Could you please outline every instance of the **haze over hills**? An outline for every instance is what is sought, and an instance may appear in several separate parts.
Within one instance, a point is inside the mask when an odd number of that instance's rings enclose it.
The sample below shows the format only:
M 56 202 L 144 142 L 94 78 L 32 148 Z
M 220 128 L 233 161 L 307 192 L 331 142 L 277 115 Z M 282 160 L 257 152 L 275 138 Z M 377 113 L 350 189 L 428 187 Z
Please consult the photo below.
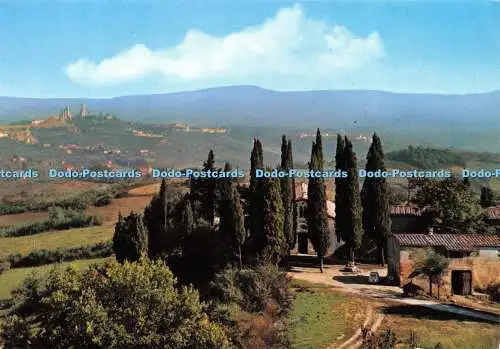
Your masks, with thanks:
M 481 94 L 451 95 L 394 93 L 390 92 L 361 90 L 289 91 L 284 92 L 269 90 L 253 86 L 231 86 L 192 91 L 163 94 L 126 96 L 106 99 L 46 99 L 7 97 L 0 97 L 0 120 L 15 120 L 47 116 L 67 105 L 75 109 L 82 103 L 86 103 L 91 110 L 110 112 L 124 119 L 146 122 L 185 122 L 215 126 L 220 125 L 250 124 L 260 126 L 286 126 L 292 123 L 296 126 L 349 127 L 354 125 L 364 127 L 388 127 L 402 129 L 419 126 L 424 127 L 455 124 L 470 124 L 476 129 L 500 128 L 500 91 Z

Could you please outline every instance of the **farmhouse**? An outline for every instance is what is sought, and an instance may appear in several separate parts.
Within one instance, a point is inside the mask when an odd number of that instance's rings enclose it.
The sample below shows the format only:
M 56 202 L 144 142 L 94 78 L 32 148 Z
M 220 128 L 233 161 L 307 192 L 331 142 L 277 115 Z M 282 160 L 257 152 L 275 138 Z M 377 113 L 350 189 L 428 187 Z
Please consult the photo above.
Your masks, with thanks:
M 402 232 L 415 233 L 420 232 L 425 228 L 425 224 L 424 220 L 422 216 L 422 209 L 414 206 L 406 205 L 397 205 L 391 207 L 391 220 L 392 224 L 391 229 L 393 233 Z
M 486 209 L 487 222 L 489 226 L 493 227 L 498 232 L 500 232 L 500 206 L 493 206 L 495 207 L 490 207 Z
M 306 217 L 308 193 L 308 186 L 306 182 L 302 182 L 295 185 L 296 204 L 297 229 L 298 247 L 298 254 L 308 254 L 310 249 L 309 245 L 307 221 Z M 331 234 L 331 243 L 330 252 L 333 252 L 339 245 L 335 236 L 334 222 L 335 216 L 335 203 L 329 200 L 326 201 L 327 206 L 328 216 L 329 230 Z
M 450 261 L 448 269 L 442 279 L 442 288 L 443 294 L 460 294 L 471 295 L 479 269 L 488 264 L 500 267 L 500 235 L 452 234 L 433 234 L 432 230 L 427 234 L 415 234 L 411 233 L 393 234 L 388 245 L 388 276 L 392 278 L 402 287 L 410 281 L 409 277 L 414 270 L 415 255 L 420 251 L 427 248 L 432 248 L 437 252 L 447 257 Z M 427 281 L 417 284 L 426 290 Z

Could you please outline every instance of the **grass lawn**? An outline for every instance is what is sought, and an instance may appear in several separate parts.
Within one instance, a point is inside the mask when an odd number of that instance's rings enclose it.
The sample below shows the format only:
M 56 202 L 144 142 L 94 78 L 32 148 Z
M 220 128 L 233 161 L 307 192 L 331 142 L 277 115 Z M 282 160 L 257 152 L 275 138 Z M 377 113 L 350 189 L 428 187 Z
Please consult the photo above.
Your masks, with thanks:
M 52 268 L 57 267 L 66 266 L 72 264 L 80 268 L 84 268 L 96 263 L 100 263 L 115 257 L 110 257 L 106 258 L 102 258 L 76 261 L 57 264 L 46 265 L 37 267 L 27 268 L 18 268 L 9 270 L 0 275 L 0 299 L 9 299 L 11 296 L 11 291 L 20 286 L 21 286 L 24 279 L 34 273 L 38 276 L 42 276 L 50 271 Z
M 295 284 L 297 291 L 293 309 L 290 316 L 289 331 L 290 337 L 292 344 L 292 348 L 303 349 L 318 349 L 326 347 L 344 334 L 346 325 L 346 319 L 343 313 L 335 310 L 346 298 L 330 291 L 328 287 L 301 282 Z
M 29 236 L 17 237 L 0 238 L 0 259 L 4 258 L 9 255 L 19 253 L 23 255 L 35 250 L 44 249 L 50 249 L 76 247 L 93 244 L 109 240 L 113 237 L 114 230 L 114 226 L 94 226 L 92 227 L 71 229 L 63 231 L 48 232 Z
M 434 348 L 438 342 L 446 349 L 496 349 L 500 343 L 500 333 L 498 325 L 473 321 L 468 321 L 446 313 L 438 312 L 423 307 L 400 305 L 395 305 L 391 306 L 386 306 L 387 313 L 380 331 L 390 327 L 396 334 L 399 341 L 407 343 L 411 331 L 415 332 L 419 346 L 425 348 Z M 411 348 L 405 344 L 401 344 L 398 349 L 407 349 Z

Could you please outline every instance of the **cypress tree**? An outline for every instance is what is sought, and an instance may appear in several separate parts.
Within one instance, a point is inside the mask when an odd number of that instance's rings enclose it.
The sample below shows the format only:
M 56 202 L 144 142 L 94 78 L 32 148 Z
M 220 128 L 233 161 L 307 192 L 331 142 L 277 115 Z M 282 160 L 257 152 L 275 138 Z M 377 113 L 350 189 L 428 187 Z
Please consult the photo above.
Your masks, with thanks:
M 184 206 L 181 219 L 182 223 L 182 228 L 184 236 L 190 236 L 192 233 L 195 227 L 195 222 L 192 208 L 190 200 L 185 200 L 184 202 Z
M 350 264 L 354 265 L 355 257 L 355 252 L 359 247 L 361 243 L 363 235 L 362 218 L 362 213 L 359 188 L 359 180 L 357 168 L 357 161 L 352 144 L 345 136 L 345 141 L 344 160 L 348 175 L 346 179 L 345 192 L 346 197 L 345 198 L 345 213 L 341 212 L 345 215 L 345 229 L 341 231 L 342 237 L 346 245 L 346 265 Z
M 337 243 L 341 241 L 342 233 L 346 228 L 346 201 L 345 189 L 346 185 L 346 178 L 338 177 L 335 180 L 335 230 L 337 239 Z M 336 163 L 336 171 L 347 171 L 344 158 L 345 154 L 345 145 L 344 138 L 339 134 L 337 134 L 337 141 L 335 161 Z
M 113 249 L 118 262 L 122 263 L 126 260 L 132 262 L 138 261 L 142 254 L 147 253 L 148 243 L 147 231 L 143 223 L 141 215 L 131 212 L 129 216 L 124 218 L 120 215 L 119 220 L 115 226 L 115 232 L 113 238 Z
M 264 168 L 263 161 L 262 144 L 258 139 L 254 139 L 254 144 L 251 155 L 251 163 L 250 182 L 248 196 L 249 204 L 248 202 L 249 216 L 249 224 L 250 236 L 260 234 L 259 230 L 262 228 L 262 213 L 261 215 L 263 195 L 261 191 L 262 189 L 261 183 L 263 179 L 256 177 L 256 170 Z
M 365 235 L 375 241 L 377 246 L 379 263 L 385 266 L 386 249 L 387 241 L 391 233 L 390 207 L 388 186 L 386 178 L 365 177 L 361 194 L 361 199 L 363 207 L 363 226 Z M 372 139 L 372 143 L 368 151 L 366 169 L 367 172 L 386 171 L 384 160 L 384 155 L 380 139 L 375 133 Z
M 317 155 L 319 163 L 319 164 L 321 167 L 322 170 L 324 166 L 324 156 L 323 152 L 322 139 L 319 127 L 317 130 L 316 137 L 316 142 L 315 140 L 316 146 Z
M 262 178 L 257 183 L 255 194 L 256 202 L 259 203 L 257 214 L 261 217 L 258 221 L 259 225 L 254 228 L 251 237 L 251 254 L 250 258 L 253 262 L 257 262 L 266 263 L 264 262 L 278 263 L 286 250 L 287 246 L 287 242 L 283 230 L 283 209 L 279 179 L 275 178 Z
M 250 193 L 254 192 L 257 184 L 258 178 L 256 178 L 256 169 L 263 169 L 264 166 L 263 161 L 263 151 L 261 142 L 257 139 L 254 139 L 254 142 L 250 160 L 251 164 L 250 177 L 250 183 L 249 190 L 250 188 Z
M 244 223 L 244 215 L 240 197 L 236 184 L 233 178 L 225 178 L 221 183 L 221 197 L 219 207 L 220 224 L 219 225 L 219 233 L 224 256 L 226 264 L 234 263 L 237 259 L 240 269 L 243 267 L 242 254 L 242 247 L 245 241 L 246 235 Z M 226 163 L 224 171 L 231 171 L 230 163 Z
M 196 221 L 203 220 L 213 226 L 217 201 L 217 183 L 216 178 L 211 177 L 202 177 L 196 178 L 192 176 L 190 179 L 190 193 L 189 195 L 194 216 Z M 208 173 L 216 171 L 215 164 L 215 158 L 213 150 L 210 150 L 207 157 L 207 161 L 203 162 L 202 171 Z
M 287 247 L 287 243 L 283 228 L 284 219 L 283 218 L 283 206 L 281 196 L 279 179 L 275 178 L 267 178 L 260 181 L 262 185 L 263 200 L 262 213 L 262 218 L 263 222 L 262 227 L 262 231 L 264 238 L 264 245 L 262 250 L 261 259 L 274 263 L 278 263 L 283 255 Z
M 318 256 L 320 264 L 320 271 L 323 272 L 323 262 L 330 245 L 330 234 L 328 224 L 328 216 L 326 200 L 326 188 L 323 177 L 310 177 L 308 184 L 308 203 L 307 208 L 308 236 Z M 323 152 L 322 148 L 321 135 L 318 129 L 317 142 L 313 142 L 311 156 L 311 160 L 309 163 L 309 170 L 322 172 L 324 168 L 322 160 Z
M 484 208 L 495 206 L 495 197 L 494 193 L 492 189 L 488 187 L 481 187 L 480 202 L 481 206 Z
M 294 212 L 295 201 L 294 192 L 294 179 L 287 176 L 281 179 L 281 192 L 284 214 L 284 233 L 287 240 L 287 255 L 290 255 L 290 250 L 295 247 L 296 237 L 295 231 Z M 286 135 L 282 135 L 281 156 L 281 170 L 287 171 L 293 168 L 291 141 L 287 141 Z
M 191 191 L 190 193 L 192 204 L 199 206 L 198 219 L 204 219 L 209 225 L 213 225 L 217 199 L 216 186 L 216 179 L 212 177 L 193 178 L 192 176 L 190 183 L 191 183 Z M 210 150 L 208 154 L 207 159 L 203 164 L 202 171 L 209 173 L 216 171 L 215 166 L 215 158 L 213 150 Z
M 295 178 L 292 178 L 292 191 L 293 213 L 293 241 L 290 246 L 290 250 L 294 248 L 297 242 L 298 219 L 297 205 L 296 200 L 296 185 Z M 289 164 L 290 168 L 294 168 L 293 153 L 291 140 L 288 140 L 288 146 L 287 153 L 288 151 Z
M 168 204 L 168 196 L 165 179 L 163 179 L 160 188 L 159 194 L 154 197 L 144 211 L 144 222 L 148 232 L 148 240 L 149 244 L 148 251 L 150 258 L 155 259 L 168 252 L 172 246 L 169 246 L 169 237 Z

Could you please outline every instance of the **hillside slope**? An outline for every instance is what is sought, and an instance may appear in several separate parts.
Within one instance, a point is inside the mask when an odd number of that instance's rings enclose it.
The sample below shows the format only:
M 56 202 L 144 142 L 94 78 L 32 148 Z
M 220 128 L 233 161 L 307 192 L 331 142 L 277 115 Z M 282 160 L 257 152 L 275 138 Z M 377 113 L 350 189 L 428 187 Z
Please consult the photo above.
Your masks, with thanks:
M 409 125 L 463 123 L 474 124 L 475 128 L 485 125 L 499 127 L 500 99 L 500 91 L 481 94 L 459 95 L 407 94 L 378 91 L 317 91 L 279 92 L 251 86 L 233 86 L 166 94 L 127 96 L 107 99 L 42 99 L 7 97 L 0 97 L 0 119 L 16 119 L 41 115 L 47 115 L 68 105 L 76 111 L 81 103 L 86 103 L 91 110 L 106 111 L 127 119 L 168 122 L 183 121 L 214 125 L 220 124 L 225 125 L 247 123 L 255 125 L 266 125 L 285 126 L 292 122 L 298 125 L 323 125 L 323 127 L 348 127 L 354 124 L 367 126 L 396 125 L 403 128 Z

